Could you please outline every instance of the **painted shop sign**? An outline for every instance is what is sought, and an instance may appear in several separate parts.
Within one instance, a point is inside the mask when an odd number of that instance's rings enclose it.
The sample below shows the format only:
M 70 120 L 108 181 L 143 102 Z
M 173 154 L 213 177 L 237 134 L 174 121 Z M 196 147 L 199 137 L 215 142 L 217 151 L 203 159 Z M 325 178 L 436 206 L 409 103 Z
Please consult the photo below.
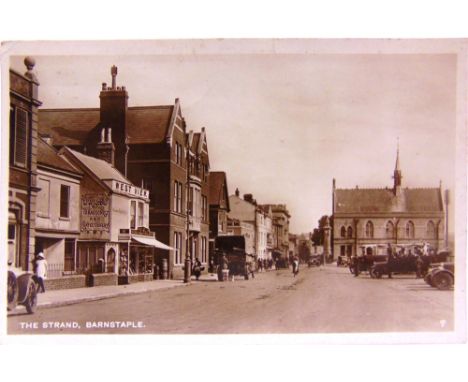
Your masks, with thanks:
M 99 194 L 86 194 L 81 197 L 81 232 L 92 231 L 102 231 L 109 232 L 110 226 L 109 220 L 110 210 L 110 199 L 107 195 Z

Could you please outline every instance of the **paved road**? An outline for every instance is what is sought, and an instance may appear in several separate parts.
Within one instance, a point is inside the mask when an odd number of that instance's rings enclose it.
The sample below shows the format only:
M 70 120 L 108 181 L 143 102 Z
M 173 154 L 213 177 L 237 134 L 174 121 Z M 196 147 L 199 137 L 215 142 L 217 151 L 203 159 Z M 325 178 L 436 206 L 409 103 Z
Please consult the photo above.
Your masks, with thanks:
M 195 282 L 187 286 L 55 308 L 39 309 L 35 315 L 17 314 L 8 316 L 8 334 L 43 333 L 83 333 L 88 334 L 109 333 L 166 334 L 189 333 L 208 334 L 231 333 L 319 333 L 413 331 L 453 331 L 453 291 L 439 291 L 429 287 L 423 281 L 412 276 L 396 276 L 392 279 L 374 280 L 365 275 L 354 278 L 347 269 L 329 266 L 318 268 L 303 268 L 295 279 L 288 270 L 272 271 L 258 274 L 254 280 L 238 280 L 223 283 L 214 281 Z M 73 325 L 80 328 L 62 328 Z M 107 328 L 96 328 L 105 324 Z

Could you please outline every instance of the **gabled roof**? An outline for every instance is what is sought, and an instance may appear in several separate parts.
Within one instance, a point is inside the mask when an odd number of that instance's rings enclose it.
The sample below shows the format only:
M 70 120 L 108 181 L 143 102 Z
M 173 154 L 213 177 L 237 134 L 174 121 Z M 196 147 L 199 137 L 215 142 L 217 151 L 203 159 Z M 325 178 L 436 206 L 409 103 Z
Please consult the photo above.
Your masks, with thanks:
M 73 150 L 67 147 L 64 147 L 61 152 L 69 153 L 83 166 L 91 172 L 98 178 L 102 181 L 107 180 L 116 180 L 128 184 L 132 184 L 132 182 L 126 178 L 116 169 L 109 163 L 103 160 L 92 157 Z
M 439 188 L 420 188 L 410 189 L 406 188 L 402 190 L 398 200 L 394 193 L 393 189 L 335 189 L 335 212 L 340 213 L 377 213 L 408 212 L 414 213 L 421 212 L 443 212 L 443 205 Z M 401 211 L 401 206 L 404 206 L 404 211 Z
M 51 146 L 46 143 L 40 136 L 38 140 L 37 157 L 38 166 L 42 165 L 56 169 L 64 171 L 77 175 L 83 175 L 82 171 L 81 171 L 70 164 L 64 157 L 60 156 L 56 150 Z
M 54 145 L 66 145 L 71 146 L 84 145 L 90 132 L 97 127 L 100 121 L 100 111 L 98 107 L 94 109 L 39 109 L 39 133 L 42 135 L 47 135 L 51 137 Z M 127 115 L 127 133 L 129 140 L 129 144 L 158 143 L 165 140 L 168 133 L 174 110 L 174 105 L 166 105 L 164 106 L 129 107 Z
M 221 206 L 224 197 L 224 202 L 228 211 L 230 210 L 229 199 L 229 195 L 227 185 L 227 180 L 225 172 L 210 172 L 209 179 L 209 205 L 217 206 Z
M 128 109 L 127 130 L 128 139 L 130 144 L 158 143 L 164 141 L 168 132 L 174 108 L 173 104 L 164 106 L 134 107 Z
M 40 135 L 47 135 L 51 137 L 54 145 L 67 145 L 72 146 L 84 144 L 89 133 L 96 127 L 100 120 L 100 113 L 99 109 L 39 109 L 38 126 Z

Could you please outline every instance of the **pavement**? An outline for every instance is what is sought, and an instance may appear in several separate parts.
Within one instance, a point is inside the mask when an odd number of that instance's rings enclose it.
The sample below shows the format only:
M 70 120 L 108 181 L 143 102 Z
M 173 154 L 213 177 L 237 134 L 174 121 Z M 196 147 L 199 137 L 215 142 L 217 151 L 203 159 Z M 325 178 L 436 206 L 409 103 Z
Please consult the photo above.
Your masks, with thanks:
M 106 299 L 120 296 L 144 293 L 147 292 L 191 285 L 190 283 L 184 283 L 183 280 L 152 280 L 154 281 L 141 282 L 125 285 L 100 286 L 58 290 L 51 290 L 38 294 L 38 307 L 43 308 L 48 308 L 76 304 L 84 302 Z M 217 280 L 216 274 L 203 274 L 198 281 L 213 281 Z M 197 283 L 193 275 L 191 283 Z

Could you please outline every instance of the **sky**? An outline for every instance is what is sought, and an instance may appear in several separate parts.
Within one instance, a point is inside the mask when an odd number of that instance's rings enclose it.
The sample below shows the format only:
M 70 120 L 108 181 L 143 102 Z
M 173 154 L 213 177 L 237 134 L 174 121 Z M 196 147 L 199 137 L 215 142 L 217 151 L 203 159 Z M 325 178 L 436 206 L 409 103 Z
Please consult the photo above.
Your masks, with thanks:
M 332 214 L 332 181 L 334 177 L 338 188 L 391 187 L 398 141 L 404 187 L 438 187 L 441 180 L 444 188 L 455 189 L 455 167 L 457 56 L 453 54 L 392 54 L 250 53 L 212 53 L 206 54 L 167 54 L 36 55 L 36 74 L 40 82 L 40 97 L 44 108 L 99 107 L 99 94 L 102 82 L 111 83 L 110 67 L 115 64 L 118 68 L 117 86 L 126 86 L 129 96 L 129 106 L 169 105 L 179 98 L 188 129 L 196 131 L 206 127 L 211 171 L 226 171 L 230 195 L 238 188 L 241 194 L 252 193 L 257 202 L 286 204 L 291 214 L 290 231 L 296 233 L 312 231 L 322 214 Z M 11 57 L 11 67 L 24 73 L 23 56 Z

